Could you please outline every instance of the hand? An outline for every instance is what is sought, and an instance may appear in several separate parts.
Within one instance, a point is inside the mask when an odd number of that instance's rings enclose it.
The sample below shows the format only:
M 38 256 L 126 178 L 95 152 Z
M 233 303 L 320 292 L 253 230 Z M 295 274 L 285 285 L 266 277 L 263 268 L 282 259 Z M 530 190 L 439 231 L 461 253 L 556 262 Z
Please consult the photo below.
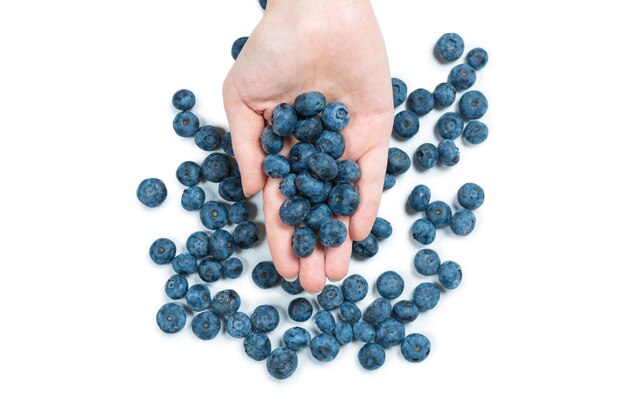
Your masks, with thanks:
M 263 190 L 266 228 L 271 254 L 278 272 L 289 279 L 299 275 L 302 287 L 311 292 L 321 291 L 327 278 L 336 281 L 347 275 L 353 240 L 362 240 L 369 234 L 378 211 L 383 186 L 388 147 L 393 121 L 393 107 L 391 83 L 384 41 L 368 0 L 322 0 L 310 1 L 270 0 L 264 17 L 250 37 L 223 84 L 224 105 L 232 135 L 234 151 L 240 167 L 244 191 L 249 196 Z M 279 180 L 266 177 L 262 170 L 264 155 L 259 138 L 265 123 L 269 123 L 274 106 L 282 102 L 292 103 L 297 95 L 312 90 L 324 92 L 328 102 L 338 101 L 348 105 L 351 121 L 341 133 L 346 139 L 346 150 L 342 158 L 356 160 L 360 167 L 362 175 L 357 184 L 361 200 L 357 211 L 351 218 L 339 217 L 348 226 L 349 236 L 340 247 L 325 249 L 319 245 L 309 257 L 299 259 L 292 253 L 291 242 L 293 228 L 281 222 L 278 211 L 285 198 L 279 191 Z M 289 150 L 289 141 L 285 141 L 284 154 Z

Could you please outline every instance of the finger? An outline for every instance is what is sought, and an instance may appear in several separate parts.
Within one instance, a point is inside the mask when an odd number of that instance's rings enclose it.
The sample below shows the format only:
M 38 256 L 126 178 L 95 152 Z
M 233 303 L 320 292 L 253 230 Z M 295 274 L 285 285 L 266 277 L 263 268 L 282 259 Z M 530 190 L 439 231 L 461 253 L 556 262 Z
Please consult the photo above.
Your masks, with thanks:
M 323 288 L 326 281 L 324 253 L 324 248 L 317 245 L 313 252 L 310 256 L 304 258 L 300 258 L 300 271 L 299 276 L 302 287 L 307 291 L 313 293 L 319 293 Z
M 299 259 L 293 254 L 291 246 L 291 239 L 294 228 L 283 223 L 279 216 L 279 208 L 285 199 L 279 190 L 279 180 L 268 178 L 263 194 L 264 215 L 268 242 L 272 258 L 277 271 L 283 276 L 287 278 L 292 278 L 297 276 L 299 271 Z
M 342 279 L 347 275 L 352 248 L 352 240 L 349 233 L 344 243 L 337 247 L 327 247 L 325 257 L 325 272 L 327 277 L 332 281 L 337 281 Z M 347 226 L 349 222 L 349 217 L 339 217 L 338 219 L 344 223 Z

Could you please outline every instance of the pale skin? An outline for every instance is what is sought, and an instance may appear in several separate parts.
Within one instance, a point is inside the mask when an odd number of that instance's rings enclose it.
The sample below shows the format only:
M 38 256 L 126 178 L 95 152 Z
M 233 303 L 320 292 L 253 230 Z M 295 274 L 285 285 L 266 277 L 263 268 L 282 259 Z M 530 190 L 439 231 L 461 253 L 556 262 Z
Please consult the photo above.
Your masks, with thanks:
M 371 6 L 368 0 L 319 0 L 313 1 L 269 0 L 264 17 L 251 35 L 224 82 L 223 89 L 224 104 L 232 135 L 234 152 L 239 164 L 245 195 L 250 196 L 262 191 L 266 232 L 272 258 L 279 273 L 287 278 L 300 277 L 301 284 L 308 292 L 320 292 L 327 280 L 340 281 L 348 272 L 352 241 L 367 238 L 377 214 L 383 187 L 389 141 L 393 123 L 393 103 L 389 68 L 384 42 Z M 259 139 L 262 129 L 270 122 L 273 108 L 281 102 L 292 103 L 297 95 L 309 91 L 322 91 L 329 102 L 338 101 L 348 105 L 351 121 L 341 133 L 346 139 L 346 151 L 341 158 L 355 160 L 361 168 L 361 177 L 356 184 L 361 201 L 357 211 L 350 217 L 339 218 L 348 228 L 348 238 L 341 246 L 333 248 L 317 247 L 308 258 L 296 258 L 291 247 L 292 227 L 281 223 L 278 212 L 285 198 L 279 191 L 279 180 L 266 177 L 262 170 L 264 155 Z M 286 155 L 294 140 L 287 140 L 282 153 Z

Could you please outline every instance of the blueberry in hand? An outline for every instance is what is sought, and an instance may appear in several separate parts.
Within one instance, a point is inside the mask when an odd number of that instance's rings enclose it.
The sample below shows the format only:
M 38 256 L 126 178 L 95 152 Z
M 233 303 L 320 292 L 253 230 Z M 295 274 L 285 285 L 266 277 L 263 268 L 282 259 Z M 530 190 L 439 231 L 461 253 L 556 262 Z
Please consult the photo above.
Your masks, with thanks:
M 276 154 L 280 152 L 283 148 L 284 143 L 283 138 L 279 135 L 275 133 L 271 125 L 267 125 L 263 130 L 261 134 L 261 145 L 264 151 L 268 154 Z
M 279 210 L 279 215 L 282 222 L 290 226 L 294 226 L 304 221 L 310 210 L 311 206 L 309 200 L 297 194 L 296 194 L 289 197 L 284 201 Z
M 308 92 L 298 95 L 295 100 L 294 105 L 295 110 L 300 116 L 307 117 L 315 115 L 323 111 L 326 105 L 326 99 L 323 93 L 316 91 L 311 91 L 313 92 Z
M 310 256 L 312 254 L 316 244 L 316 238 L 313 229 L 306 227 L 296 227 L 293 235 L 292 236 L 291 244 L 294 254 L 298 257 L 302 258 Z
M 309 157 L 308 167 L 311 172 L 316 175 L 319 179 L 324 180 L 332 180 L 336 177 L 338 170 L 336 161 L 329 155 L 324 152 L 317 152 Z
M 333 102 L 328 104 L 327 104 L 322 112 L 322 121 L 325 127 L 329 130 L 337 132 L 343 129 L 349 123 L 350 119 L 348 108 L 344 104 L 337 102 Z
M 321 203 L 312 207 L 305 219 L 306 226 L 315 230 L 319 230 L 323 224 L 331 220 L 333 215 L 333 214 L 329 206 L 323 203 Z
M 343 160 L 337 162 L 337 167 L 338 169 L 337 174 L 334 180 L 339 183 L 352 183 L 358 180 L 361 174 L 359 165 L 355 162 L 351 160 Z
M 359 194 L 356 188 L 350 184 L 339 184 L 331 190 L 328 200 L 328 204 L 333 213 L 340 216 L 351 216 L 356 210 L 360 200 Z
M 298 141 L 309 143 L 316 142 L 324 130 L 322 121 L 320 117 L 316 115 L 310 117 L 302 119 L 297 120 L 294 128 L 293 135 Z
M 291 149 L 288 154 L 288 159 L 290 163 L 291 167 L 291 171 L 296 174 L 308 169 L 308 165 L 310 157 L 314 154 L 318 152 L 313 144 L 305 143 L 300 142 L 294 145 Z
M 283 137 L 292 133 L 295 127 L 297 119 L 296 113 L 293 107 L 287 103 L 281 103 L 275 107 L 272 113 L 272 128 L 276 134 Z
M 267 175 L 273 178 L 283 178 L 288 175 L 290 170 L 290 166 L 289 162 L 286 157 L 279 154 L 271 154 L 266 156 L 263 162 L 263 172 Z
M 347 229 L 343 223 L 344 222 L 334 219 L 323 224 L 320 229 L 318 235 L 319 242 L 326 247 L 337 247 L 341 245 L 346 239 L 347 235 Z
M 146 206 L 151 208 L 156 207 L 163 203 L 167 196 L 167 190 L 163 181 L 157 178 L 149 178 L 142 181 L 137 188 L 136 195 L 139 201 Z
M 343 154 L 345 150 L 345 139 L 340 133 L 326 130 L 322 132 L 320 136 L 317 139 L 315 145 L 318 150 L 329 155 L 334 159 L 340 158 Z
M 292 196 L 298 192 L 296 184 L 296 173 L 289 173 L 288 175 L 281 179 L 279 186 L 280 193 L 287 197 Z

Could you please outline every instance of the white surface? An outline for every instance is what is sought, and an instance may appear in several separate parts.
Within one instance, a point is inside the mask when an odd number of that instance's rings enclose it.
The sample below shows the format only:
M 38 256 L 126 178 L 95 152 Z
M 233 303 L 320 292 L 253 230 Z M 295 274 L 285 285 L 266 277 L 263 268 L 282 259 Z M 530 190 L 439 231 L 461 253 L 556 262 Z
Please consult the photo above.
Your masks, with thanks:
M 467 49 L 480 45 L 490 52 L 490 61 L 475 85 L 488 95 L 490 137 L 482 146 L 461 146 L 461 163 L 450 170 L 436 169 L 419 176 L 412 168 L 385 197 L 380 215 L 392 221 L 395 231 L 373 262 L 353 264 L 351 271 L 364 273 L 371 283 L 384 269 L 397 269 L 406 279 L 405 299 L 420 280 L 410 265 L 416 247 L 406 233 L 413 219 L 402 210 L 411 186 L 421 182 L 430 186 L 436 198 L 452 202 L 456 189 L 465 181 L 475 181 L 486 189 L 486 204 L 478 210 L 476 232 L 462 240 L 443 232 L 432 248 L 463 265 L 464 281 L 458 290 L 444 294 L 438 308 L 421 316 L 408 329 L 425 333 L 434 345 L 430 357 L 421 364 L 404 363 L 397 348 L 388 351 L 385 367 L 371 374 L 362 371 L 356 360 L 357 343 L 344 347 L 334 363 L 322 365 L 303 352 L 297 373 L 285 383 L 270 379 L 263 365 L 244 356 L 240 341 L 223 335 L 209 343 L 197 340 L 188 328 L 173 337 L 158 332 L 153 316 L 165 299 L 162 288 L 170 270 L 152 265 L 146 251 L 153 238 L 169 236 L 181 247 L 188 233 L 201 227 L 198 218 L 180 209 L 174 170 L 184 159 L 201 160 L 204 153 L 172 133 L 170 97 L 177 88 L 190 88 L 198 95 L 197 111 L 203 122 L 225 126 L 220 85 L 230 66 L 230 42 L 252 30 L 262 13 L 255 0 L 235 1 L 121 2 L 5 2 L 0 6 L 1 66 L 0 184 L 4 195 L 0 223 L 3 269 L 3 340 L 0 359 L 0 416 L 110 416 L 114 414 L 149 416 L 192 416 L 225 413 L 283 416 L 372 412 L 390 416 L 401 411 L 426 416 L 519 416 L 540 415 L 623 416 L 624 351 L 623 194 L 623 52 L 624 26 L 608 1 L 558 6 L 553 2 L 448 2 L 374 1 L 388 48 L 392 74 L 403 78 L 411 88 L 431 88 L 446 77 L 450 67 L 436 64 L 431 52 L 438 35 L 452 30 L 464 36 Z M 282 290 L 262 291 L 250 287 L 251 266 L 269 255 L 264 242 L 261 250 L 245 253 L 246 277 L 210 286 L 213 292 L 230 285 L 242 294 L 246 313 L 259 303 L 289 303 Z M 133 196 L 138 182 L 149 175 L 164 178 L 171 195 L 160 210 L 144 210 Z M 423 118 L 420 134 L 400 147 L 412 152 L 421 142 L 434 140 L 431 129 L 440 111 Z

